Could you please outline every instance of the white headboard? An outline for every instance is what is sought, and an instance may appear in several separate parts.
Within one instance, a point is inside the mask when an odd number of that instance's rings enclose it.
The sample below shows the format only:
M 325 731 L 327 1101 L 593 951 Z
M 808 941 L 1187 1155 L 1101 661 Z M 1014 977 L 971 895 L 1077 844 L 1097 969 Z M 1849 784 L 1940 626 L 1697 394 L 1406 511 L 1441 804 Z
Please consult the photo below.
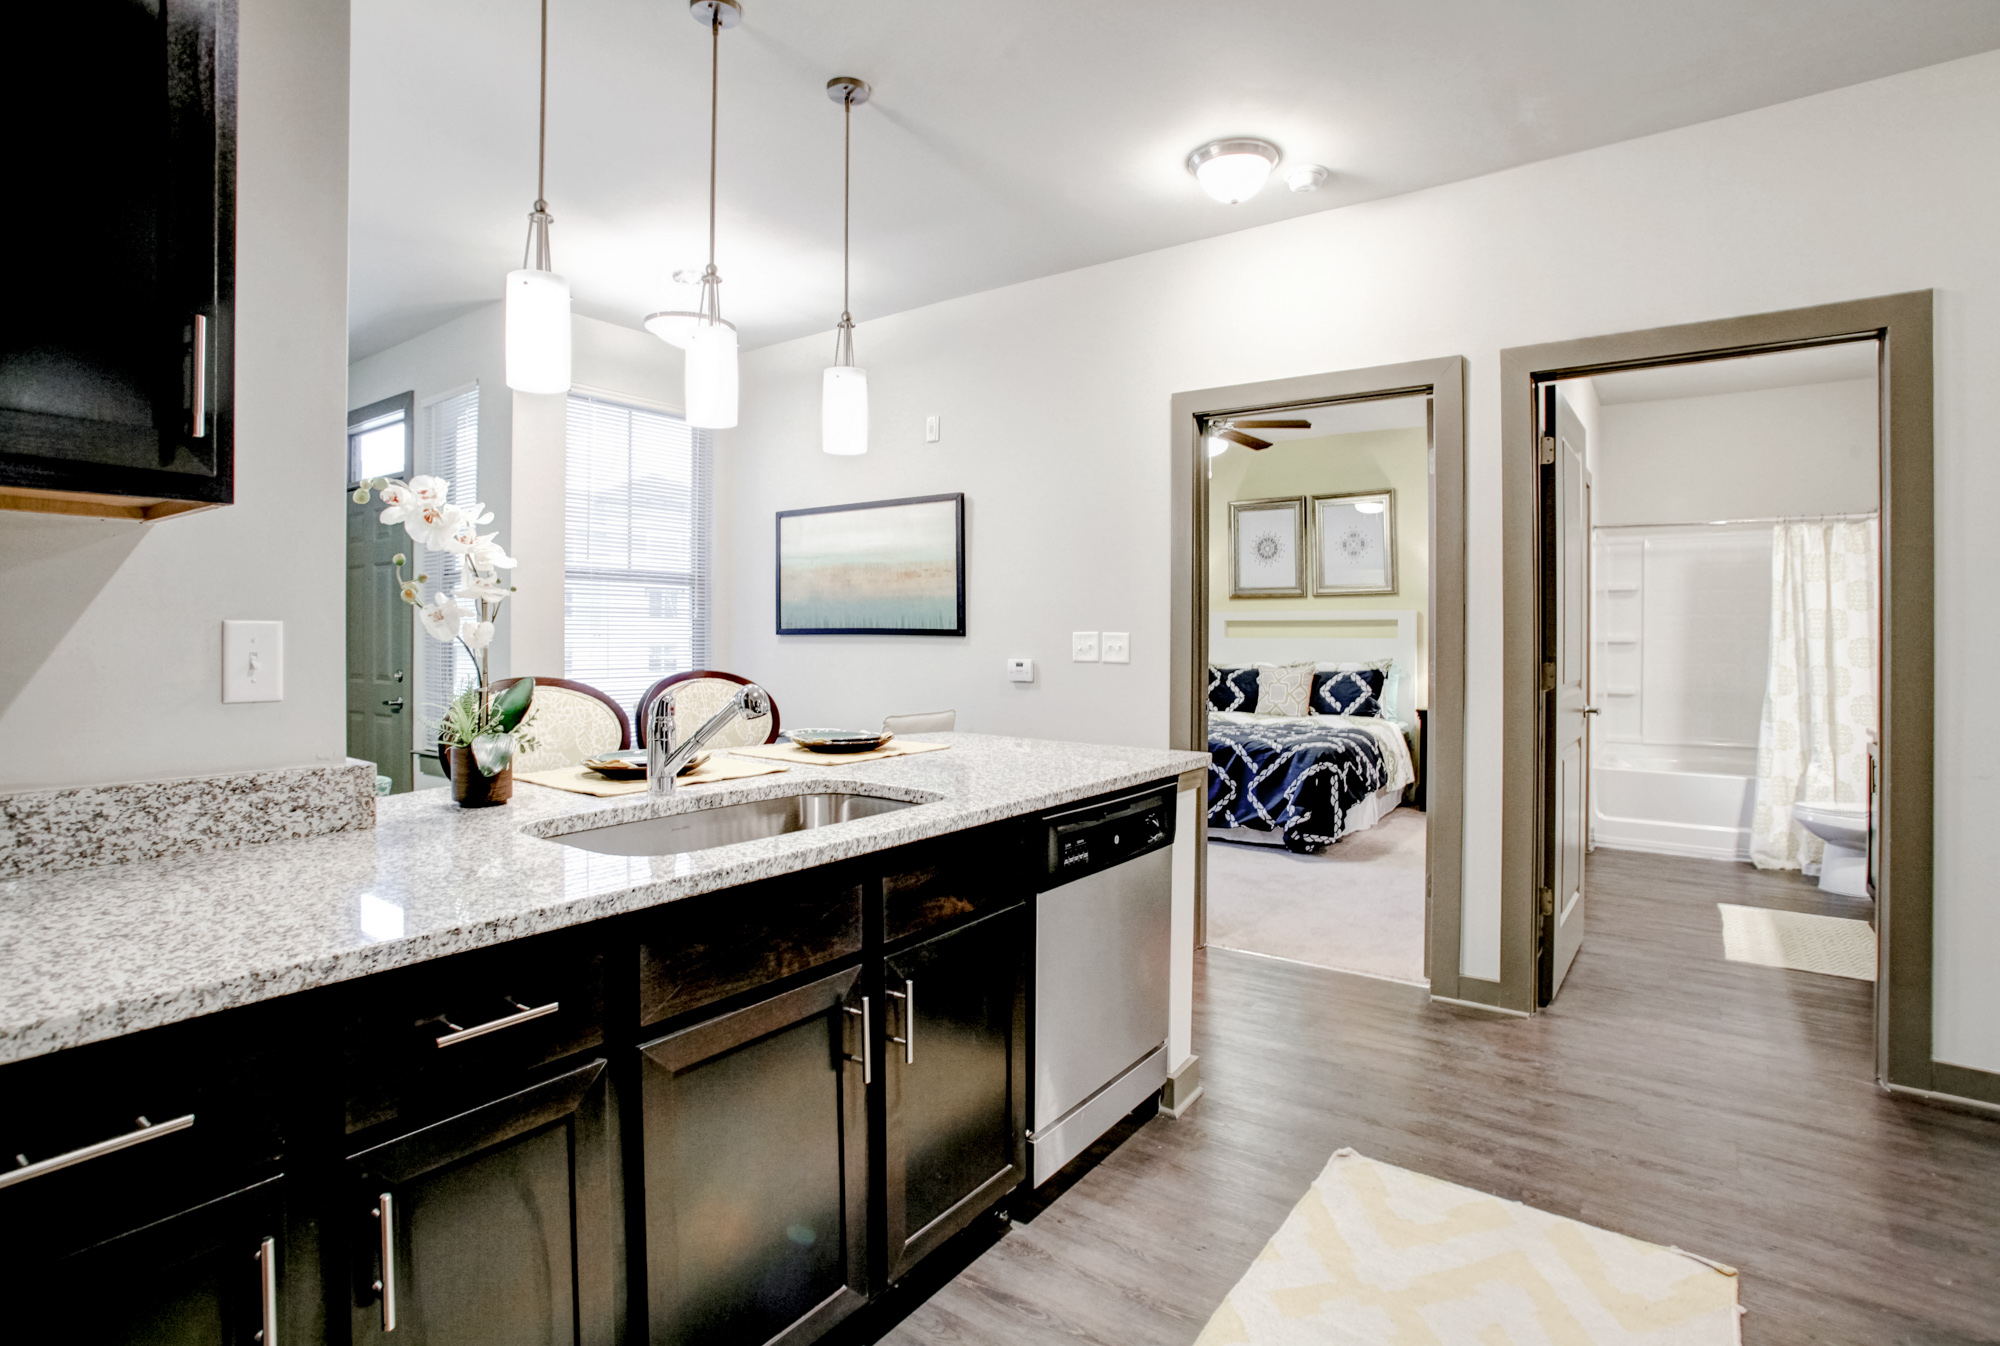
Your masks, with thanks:
M 1420 670 L 1417 663 L 1417 611 L 1396 609 L 1330 610 L 1261 609 L 1211 611 L 1208 661 L 1218 665 L 1243 665 L 1259 663 L 1364 661 L 1389 657 L 1396 661 L 1397 676 L 1392 718 L 1413 725 Z M 1379 627 L 1394 624 L 1395 635 L 1347 633 L 1357 627 Z

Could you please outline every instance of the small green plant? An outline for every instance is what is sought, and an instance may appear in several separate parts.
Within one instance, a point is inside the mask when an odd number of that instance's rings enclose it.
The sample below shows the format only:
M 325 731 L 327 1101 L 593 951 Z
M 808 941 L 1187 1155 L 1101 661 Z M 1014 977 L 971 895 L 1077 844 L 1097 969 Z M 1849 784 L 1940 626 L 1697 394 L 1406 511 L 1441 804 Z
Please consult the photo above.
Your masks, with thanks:
M 453 700 L 439 726 L 439 740 L 450 746 L 471 746 L 477 738 L 488 735 L 513 734 L 518 751 L 532 751 L 537 745 L 534 736 L 517 731 L 530 705 L 534 686 L 532 678 L 523 679 L 488 699 L 482 695 L 483 688 L 470 686 Z

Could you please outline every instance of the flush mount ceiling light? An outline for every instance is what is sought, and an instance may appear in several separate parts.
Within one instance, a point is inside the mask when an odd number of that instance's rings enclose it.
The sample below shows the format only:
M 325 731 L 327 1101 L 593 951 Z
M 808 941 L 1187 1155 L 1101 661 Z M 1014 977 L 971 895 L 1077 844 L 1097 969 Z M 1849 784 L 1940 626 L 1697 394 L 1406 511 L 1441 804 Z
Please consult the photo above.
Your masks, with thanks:
M 548 50 L 548 4 L 541 0 L 541 59 L 537 197 L 531 212 L 522 268 L 508 273 L 505 284 L 505 382 L 510 389 L 541 394 L 565 393 L 571 388 L 571 351 L 570 290 L 564 277 L 552 271 L 549 226 L 552 222 L 545 197 L 546 127 Z
M 1277 147 L 1266 140 L 1251 138 L 1230 138 L 1210 142 L 1193 151 L 1186 160 L 1188 170 L 1212 198 L 1225 204 L 1238 204 L 1255 195 L 1262 187 L 1281 157 Z
M 866 82 L 845 75 L 827 81 L 827 97 L 843 106 L 844 128 L 843 209 L 843 311 L 836 330 L 834 363 L 823 372 L 822 423 L 822 447 L 825 454 L 856 455 L 867 453 L 869 425 L 867 373 L 855 365 L 852 340 L 853 325 L 849 308 L 849 251 L 851 200 L 851 123 L 853 106 L 867 102 L 873 90 Z
M 736 329 L 720 315 L 719 276 L 715 263 L 716 175 L 719 97 L 719 36 L 722 29 L 738 26 L 743 18 L 739 0 L 690 0 L 690 15 L 711 32 L 711 129 L 709 191 L 709 260 L 700 278 L 701 295 L 697 310 L 660 312 L 650 315 L 643 324 L 658 337 L 685 350 L 685 415 L 690 426 L 715 429 L 735 427 L 738 417 L 738 350 Z

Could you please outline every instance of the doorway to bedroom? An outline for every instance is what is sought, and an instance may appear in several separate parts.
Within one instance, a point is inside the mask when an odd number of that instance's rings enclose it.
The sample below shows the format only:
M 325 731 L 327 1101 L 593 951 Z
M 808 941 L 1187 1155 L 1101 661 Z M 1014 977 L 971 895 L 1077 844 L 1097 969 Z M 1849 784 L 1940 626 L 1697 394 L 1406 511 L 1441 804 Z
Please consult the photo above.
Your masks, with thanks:
M 1428 705 L 1426 645 L 1430 562 L 1430 396 L 1412 395 L 1207 418 L 1202 441 L 1207 476 L 1208 744 L 1207 936 L 1210 945 L 1411 983 L 1424 983 L 1426 896 L 1422 731 Z

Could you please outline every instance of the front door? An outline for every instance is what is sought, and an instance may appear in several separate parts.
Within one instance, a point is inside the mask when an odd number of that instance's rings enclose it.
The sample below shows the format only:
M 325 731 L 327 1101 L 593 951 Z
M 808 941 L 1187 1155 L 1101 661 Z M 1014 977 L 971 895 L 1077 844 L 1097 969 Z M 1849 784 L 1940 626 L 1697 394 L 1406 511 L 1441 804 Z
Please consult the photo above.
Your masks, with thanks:
M 1543 696 L 1542 733 L 1548 770 L 1545 795 L 1546 843 L 1539 894 L 1542 910 L 1541 1004 L 1553 1001 L 1582 943 L 1585 923 L 1585 855 L 1587 840 L 1587 778 L 1589 558 L 1586 447 L 1584 426 L 1555 384 L 1543 387 L 1541 436 L 1544 557 L 1543 578 Z
M 411 540 L 403 529 L 379 524 L 380 501 L 358 506 L 350 501 L 347 507 L 346 699 L 348 756 L 374 762 L 378 773 L 391 777 L 393 793 L 412 789 L 412 719 L 416 712 L 411 673 L 413 616 L 398 594 L 393 557 L 399 552 L 412 553 Z

